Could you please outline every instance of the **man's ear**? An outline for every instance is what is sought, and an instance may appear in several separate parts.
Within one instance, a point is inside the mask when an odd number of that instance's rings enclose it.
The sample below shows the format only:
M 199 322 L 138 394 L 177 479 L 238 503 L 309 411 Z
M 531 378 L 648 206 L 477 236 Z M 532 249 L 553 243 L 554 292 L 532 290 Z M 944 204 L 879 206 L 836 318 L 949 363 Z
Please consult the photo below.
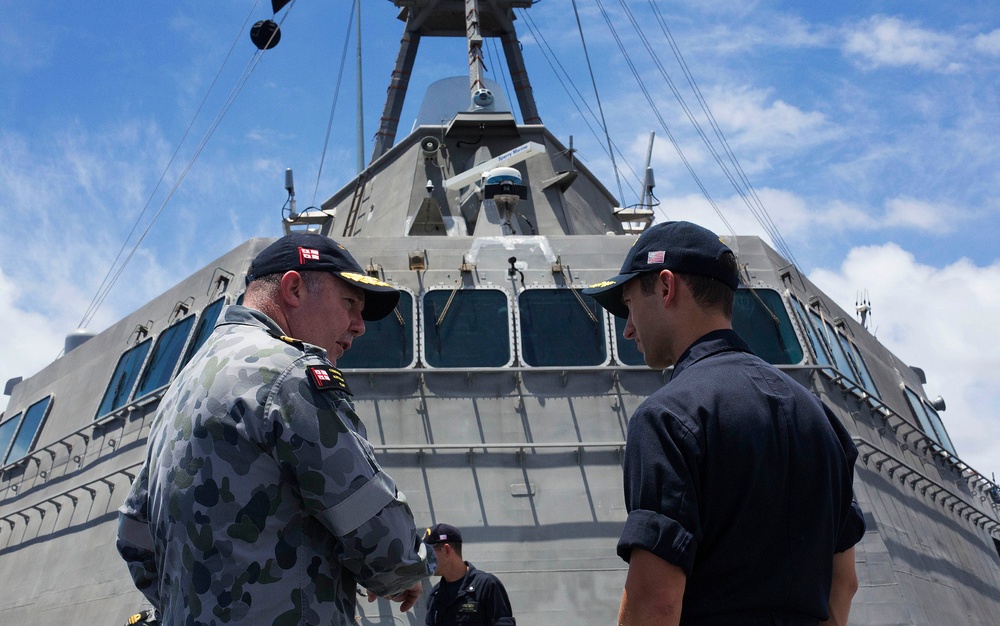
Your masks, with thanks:
M 676 274 L 670 270 L 662 270 L 658 276 L 658 280 L 656 285 L 657 289 L 657 294 L 662 300 L 665 306 L 671 303 L 674 299 L 676 295 Z
M 279 291 L 282 302 L 289 307 L 297 308 L 302 306 L 306 286 L 303 277 L 297 271 L 288 271 L 281 278 Z

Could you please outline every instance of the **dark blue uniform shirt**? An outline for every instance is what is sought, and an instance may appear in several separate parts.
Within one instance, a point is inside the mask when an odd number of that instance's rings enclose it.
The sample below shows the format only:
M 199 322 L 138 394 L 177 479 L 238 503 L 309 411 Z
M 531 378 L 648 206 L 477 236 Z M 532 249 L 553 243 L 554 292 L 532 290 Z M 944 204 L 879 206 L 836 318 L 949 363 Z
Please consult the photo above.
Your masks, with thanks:
M 704 623 L 772 623 L 771 617 L 801 617 L 808 622 L 827 618 L 833 554 L 851 548 L 864 534 L 864 521 L 853 499 L 853 475 L 857 450 L 845 428 L 811 392 L 751 352 L 749 347 L 733 330 L 719 330 L 701 337 L 677 361 L 670 381 L 640 405 L 629 422 L 624 467 L 624 486 L 628 517 L 618 545 L 618 554 L 627 561 L 633 548 L 642 548 L 683 569 L 687 576 L 681 622 Z
M 457 624 L 492 626 L 515 626 L 510 602 L 503 584 L 492 574 L 478 570 L 471 564 L 467 562 L 468 570 L 466 575 L 462 578 L 456 595 L 445 599 L 441 593 L 443 579 L 432 591 L 428 600 L 428 609 L 425 623 L 430 626 L 449 626 Z

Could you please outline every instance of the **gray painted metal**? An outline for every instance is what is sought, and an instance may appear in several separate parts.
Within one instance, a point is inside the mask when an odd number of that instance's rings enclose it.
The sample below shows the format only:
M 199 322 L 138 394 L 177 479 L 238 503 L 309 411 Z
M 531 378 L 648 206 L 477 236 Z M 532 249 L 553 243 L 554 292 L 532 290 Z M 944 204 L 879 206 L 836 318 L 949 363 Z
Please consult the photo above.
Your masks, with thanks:
M 518 359 L 516 295 L 523 289 L 581 287 L 614 274 L 633 240 L 615 219 L 613 196 L 585 168 L 568 160 L 563 147 L 545 128 L 495 116 L 488 119 L 481 146 L 466 145 L 479 126 L 461 119 L 440 127 L 421 127 L 376 159 L 357 179 L 322 205 L 333 217 L 312 220 L 311 226 L 338 237 L 347 227 L 351 252 L 370 271 L 414 295 L 418 317 L 420 296 L 434 289 L 489 288 L 505 290 L 511 302 L 511 365 L 497 368 L 450 369 L 428 367 L 422 358 L 419 322 L 415 363 L 403 368 L 346 372 L 380 460 L 406 493 L 419 525 L 445 521 L 462 527 L 469 560 L 503 578 L 520 624 L 606 624 L 614 622 L 626 570 L 614 547 L 626 515 L 621 492 L 621 458 L 627 421 L 637 404 L 665 381 L 665 373 L 618 363 L 613 349 L 606 364 L 589 367 L 527 367 Z M 850 621 L 860 624 L 992 623 L 1000 613 L 1000 516 L 988 490 L 997 486 L 941 447 L 921 430 L 906 401 L 905 388 L 926 399 L 919 376 L 759 238 L 727 238 L 745 268 L 745 285 L 780 293 L 806 357 L 785 369 L 829 404 L 854 436 L 861 452 L 855 488 L 870 525 L 855 555 L 860 582 Z M 117 509 L 141 461 L 150 423 L 163 389 L 96 420 L 94 416 L 120 354 L 134 344 L 138 326 L 155 336 L 177 316 L 179 301 L 198 314 L 218 297 L 236 301 L 249 260 L 271 240 L 254 238 L 227 253 L 95 337 L 14 386 L 6 418 L 51 395 L 51 411 L 29 456 L 0 470 L 0 624 L 24 624 L 40 622 L 118 623 L 144 606 L 114 548 Z M 528 190 L 520 236 L 475 236 L 484 217 L 476 189 L 446 191 L 440 181 L 530 140 L 545 146 L 546 153 L 517 165 Z M 830 319 L 866 362 L 879 394 L 875 398 L 843 372 L 818 363 L 793 301 Z M 385 602 L 360 602 L 360 624 L 422 624 L 424 604 L 403 617 Z M 420 139 L 429 135 L 441 138 L 444 148 L 429 157 L 420 149 Z M 511 255 L 521 264 L 524 281 L 508 272 Z M 566 185 L 551 183 L 567 170 L 578 175 Z M 609 346 L 614 344 L 614 323 L 604 317 Z M 421 259 L 425 269 L 411 269 L 411 258 Z M 428 202 L 427 179 L 435 185 Z M 413 228 L 423 210 L 423 227 Z

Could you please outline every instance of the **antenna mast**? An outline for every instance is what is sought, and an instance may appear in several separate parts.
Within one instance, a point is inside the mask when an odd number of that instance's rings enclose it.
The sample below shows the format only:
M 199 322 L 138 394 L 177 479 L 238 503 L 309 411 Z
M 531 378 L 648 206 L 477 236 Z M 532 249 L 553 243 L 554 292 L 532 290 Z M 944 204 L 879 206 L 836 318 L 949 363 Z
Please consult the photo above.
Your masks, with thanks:
M 357 168 L 359 174 L 364 168 L 364 132 L 363 128 L 364 124 L 362 68 L 362 42 L 361 19 L 361 0 L 356 0 L 357 20 L 357 86 L 356 90 L 357 96 Z

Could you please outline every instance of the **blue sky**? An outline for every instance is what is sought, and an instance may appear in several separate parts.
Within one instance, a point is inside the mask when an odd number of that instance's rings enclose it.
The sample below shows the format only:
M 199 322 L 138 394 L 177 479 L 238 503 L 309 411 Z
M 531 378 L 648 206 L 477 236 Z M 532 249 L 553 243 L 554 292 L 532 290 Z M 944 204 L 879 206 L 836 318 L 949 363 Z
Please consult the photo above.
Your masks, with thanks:
M 1000 6 L 993 0 L 840 3 L 750 2 L 734 11 L 732 1 L 658 1 L 657 5 L 741 165 L 802 269 L 848 311 L 862 289 L 873 302 L 873 331 L 892 351 L 928 372 L 927 394 L 944 396 L 949 408 L 942 414 L 960 455 L 985 475 L 1000 469 L 999 245 L 1000 189 Z M 32 374 L 59 354 L 64 336 L 78 325 L 122 244 L 144 231 L 195 151 L 253 53 L 244 22 L 271 17 L 269 3 L 235 0 L 122 3 L 0 2 L 5 19 L 0 29 L 0 298 L 0 381 Z M 299 209 L 332 196 L 356 171 L 354 42 L 350 47 L 322 174 L 317 181 L 351 3 L 298 0 L 286 10 L 281 45 L 264 55 L 89 326 L 97 331 L 249 237 L 279 235 L 284 168 L 294 167 Z M 688 174 L 633 78 L 600 11 L 605 8 L 668 127 L 734 232 L 767 236 L 726 181 L 659 75 L 617 0 L 576 0 L 611 135 L 632 170 L 641 171 L 650 130 L 657 132 L 653 158 L 662 219 L 690 219 L 729 233 Z M 572 135 L 580 157 L 617 193 L 610 161 L 541 52 L 552 49 L 590 108 L 596 109 L 570 0 L 543 0 L 528 11 L 535 32 L 520 18 L 521 41 L 543 121 L 566 143 Z M 365 0 L 363 14 L 365 137 L 367 159 L 402 29 L 390 0 Z M 426 83 L 466 71 L 464 43 L 424 39 L 400 126 L 400 137 L 408 130 Z M 691 107 L 696 106 L 647 1 L 631 0 L 627 4 Z M 635 203 L 638 182 L 627 172 L 622 177 L 624 203 Z M 158 191 L 152 192 L 193 117 L 195 121 Z M 489 44 L 486 65 L 499 64 L 498 46 Z

